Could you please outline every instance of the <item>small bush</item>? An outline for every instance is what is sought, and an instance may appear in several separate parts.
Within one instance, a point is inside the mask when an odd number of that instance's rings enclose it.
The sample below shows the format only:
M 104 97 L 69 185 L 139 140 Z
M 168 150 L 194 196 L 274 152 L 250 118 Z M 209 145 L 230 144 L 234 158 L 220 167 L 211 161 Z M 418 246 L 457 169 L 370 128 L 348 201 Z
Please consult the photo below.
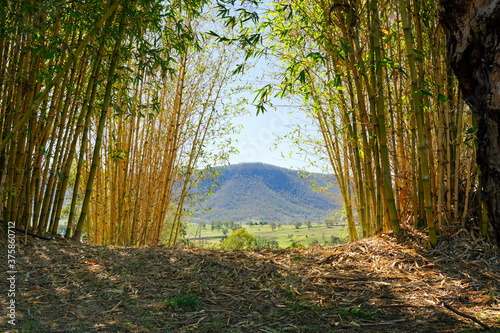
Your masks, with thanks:
M 330 238 L 330 245 L 342 244 L 343 243 L 347 242 L 346 238 L 335 236 L 332 235 Z
M 317 239 L 313 238 L 314 239 L 310 240 L 309 245 L 310 246 L 320 245 L 320 243 Z
M 304 248 L 305 246 L 299 241 L 295 241 L 289 246 L 291 249 L 296 248 Z
M 275 249 L 279 248 L 279 243 L 275 240 L 271 240 L 259 239 L 258 241 L 257 239 L 256 247 L 259 248 L 265 247 L 269 248 L 273 248 Z
M 230 235 L 220 244 L 223 249 L 252 249 L 256 247 L 257 239 L 249 233 L 244 229 L 236 230 Z

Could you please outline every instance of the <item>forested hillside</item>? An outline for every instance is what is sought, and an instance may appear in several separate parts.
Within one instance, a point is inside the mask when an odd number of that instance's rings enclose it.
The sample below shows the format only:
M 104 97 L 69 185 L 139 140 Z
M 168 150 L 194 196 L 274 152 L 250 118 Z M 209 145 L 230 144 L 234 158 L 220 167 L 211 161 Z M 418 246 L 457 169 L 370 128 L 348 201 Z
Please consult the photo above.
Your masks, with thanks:
M 295 170 L 291 170 L 260 163 L 245 163 L 221 168 L 217 182 L 219 186 L 213 188 L 214 193 L 208 196 L 207 200 L 202 203 L 202 207 L 210 208 L 205 214 L 201 214 L 201 209 L 194 215 L 197 219 L 204 220 L 264 221 L 282 223 L 291 223 L 295 221 L 314 220 L 323 220 L 331 216 L 341 206 L 326 193 L 338 196 L 338 190 L 334 185 L 328 186 L 330 182 L 334 181 L 331 176 L 320 174 L 301 174 Z M 323 192 L 320 188 L 324 188 L 327 193 Z M 204 183 L 205 188 L 210 184 Z

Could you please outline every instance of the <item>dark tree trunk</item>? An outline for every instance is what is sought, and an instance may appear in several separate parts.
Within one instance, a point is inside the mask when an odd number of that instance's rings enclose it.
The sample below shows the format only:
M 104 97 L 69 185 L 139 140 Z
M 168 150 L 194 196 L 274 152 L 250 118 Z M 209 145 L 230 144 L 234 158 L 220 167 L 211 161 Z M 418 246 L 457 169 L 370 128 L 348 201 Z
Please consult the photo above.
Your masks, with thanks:
M 481 194 L 487 205 L 489 218 L 494 230 L 497 243 L 500 247 L 500 96 L 500 0 L 440 0 L 440 15 L 443 25 L 448 37 L 448 49 L 450 57 L 450 64 L 458 79 L 465 100 L 476 114 L 478 122 L 478 142 L 477 161 L 481 169 L 483 180 L 483 188 Z

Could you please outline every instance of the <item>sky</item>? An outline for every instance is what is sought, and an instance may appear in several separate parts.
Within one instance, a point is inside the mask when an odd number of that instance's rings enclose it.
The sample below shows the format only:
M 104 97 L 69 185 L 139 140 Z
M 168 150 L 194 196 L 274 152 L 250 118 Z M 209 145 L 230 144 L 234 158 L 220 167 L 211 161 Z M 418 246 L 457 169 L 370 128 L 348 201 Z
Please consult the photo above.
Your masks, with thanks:
M 295 169 L 304 167 L 305 165 L 302 158 L 287 139 L 277 144 L 276 143 L 278 137 L 283 137 L 293 129 L 297 116 L 290 112 L 290 108 L 280 107 L 276 110 L 269 110 L 262 114 L 257 115 L 250 105 L 249 114 L 234 119 L 235 124 L 242 125 L 242 129 L 240 134 L 232 137 L 238 141 L 235 145 L 239 152 L 239 155 L 233 155 L 230 159 L 231 164 L 246 162 L 261 162 L 278 166 Z M 292 156 L 288 155 L 292 152 Z
M 307 127 L 310 132 L 315 130 L 308 118 L 300 108 L 301 101 L 282 100 L 278 97 L 272 97 L 271 101 L 273 106 L 268 108 L 267 112 L 256 115 L 257 108 L 249 103 L 246 107 L 247 114 L 235 117 L 232 123 L 242 126 L 240 134 L 230 135 L 239 154 L 230 156 L 229 164 L 260 162 L 290 169 L 303 170 L 310 172 L 323 172 L 325 167 L 311 166 L 307 160 L 315 157 L 300 152 L 298 148 L 285 136 L 299 126 L 303 129 Z M 239 83 L 251 83 L 254 87 L 254 91 L 269 83 L 279 85 L 278 81 L 272 79 L 268 74 L 272 65 L 261 59 L 255 66 L 242 76 Z M 237 99 L 245 98 L 251 103 L 256 95 L 249 92 L 230 97 L 235 104 Z M 281 138 L 280 143 L 276 141 Z
M 301 152 L 286 135 L 291 132 L 299 126 L 304 131 L 315 132 L 315 128 L 312 125 L 311 121 L 297 105 L 289 101 L 283 101 L 278 98 L 272 99 L 273 107 L 268 109 L 266 112 L 256 115 L 256 107 L 252 105 L 246 105 L 247 114 L 238 116 L 233 119 L 233 124 L 241 127 L 240 133 L 231 135 L 233 144 L 239 153 L 230 156 L 229 161 L 230 164 L 248 163 L 259 162 L 273 165 L 285 168 L 299 170 L 305 170 L 309 172 L 321 172 L 325 170 L 318 166 L 311 166 L 309 160 L 316 157 Z M 249 92 L 245 97 L 251 102 L 254 97 Z

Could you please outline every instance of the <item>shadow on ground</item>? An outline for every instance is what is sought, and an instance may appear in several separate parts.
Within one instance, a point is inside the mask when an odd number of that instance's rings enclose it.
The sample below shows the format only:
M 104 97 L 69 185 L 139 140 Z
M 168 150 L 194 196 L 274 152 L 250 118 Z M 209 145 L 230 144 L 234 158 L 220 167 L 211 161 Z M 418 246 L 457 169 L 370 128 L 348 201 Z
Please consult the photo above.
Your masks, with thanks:
M 481 331 L 481 327 L 465 317 L 456 314 L 440 305 L 445 302 L 457 310 L 475 317 L 492 327 L 500 325 L 499 295 L 500 287 L 500 257 L 471 241 L 463 244 L 460 251 L 437 249 L 430 251 L 412 244 L 406 245 L 386 235 L 337 246 L 287 250 L 228 251 L 193 248 L 129 248 L 96 246 L 59 239 L 48 241 L 29 239 L 26 245 L 23 238 L 17 243 L 16 328 L 8 325 L 6 313 L 8 284 L 4 278 L 0 283 L 0 301 L 3 313 L 0 319 L 0 330 L 7 332 L 461 332 Z M 6 242 L 1 240 L 0 251 L 7 253 Z

